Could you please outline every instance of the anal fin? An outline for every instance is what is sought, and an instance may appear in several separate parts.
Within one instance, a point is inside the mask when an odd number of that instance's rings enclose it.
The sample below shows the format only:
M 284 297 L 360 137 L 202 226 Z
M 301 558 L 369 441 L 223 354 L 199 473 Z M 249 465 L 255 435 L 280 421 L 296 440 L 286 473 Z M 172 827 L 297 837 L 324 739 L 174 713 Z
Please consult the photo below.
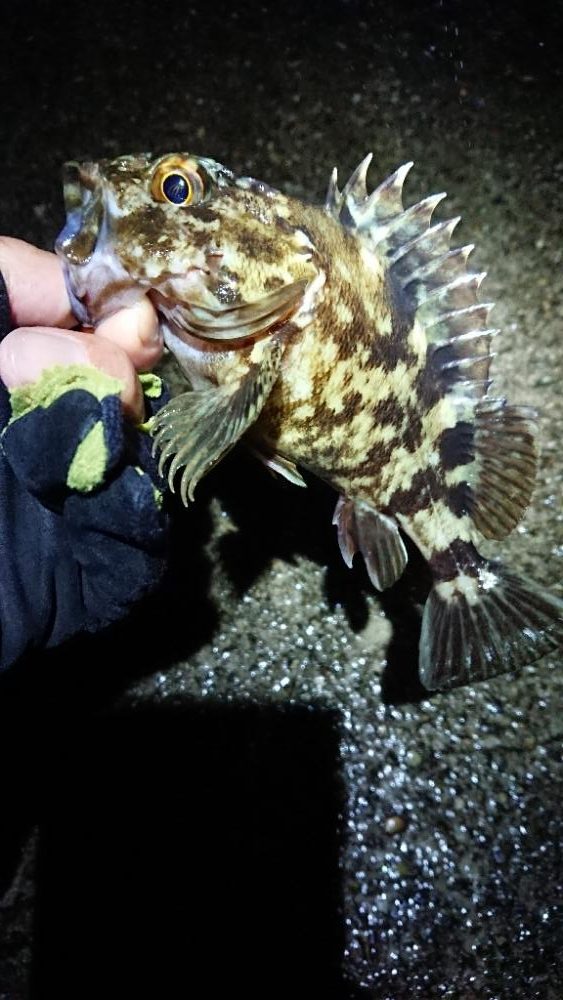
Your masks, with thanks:
M 384 590 L 393 585 L 402 574 L 408 559 L 407 552 L 395 521 L 361 501 L 357 501 L 341 496 L 337 503 L 332 522 L 337 526 L 339 546 L 346 565 L 351 568 L 354 555 L 358 550 L 363 555 L 368 575 L 375 588 L 380 591 Z
M 155 415 L 153 426 L 154 450 L 160 450 L 159 470 L 161 475 L 168 460 L 172 459 L 167 475 L 170 490 L 174 491 L 174 479 L 178 470 L 183 469 L 180 486 L 180 494 L 184 504 L 193 499 L 194 489 L 200 480 L 230 449 L 256 420 L 265 403 L 278 375 L 283 348 L 278 340 L 273 339 L 264 345 L 260 362 L 249 362 L 248 370 L 240 379 L 231 383 L 190 391 L 176 397 Z

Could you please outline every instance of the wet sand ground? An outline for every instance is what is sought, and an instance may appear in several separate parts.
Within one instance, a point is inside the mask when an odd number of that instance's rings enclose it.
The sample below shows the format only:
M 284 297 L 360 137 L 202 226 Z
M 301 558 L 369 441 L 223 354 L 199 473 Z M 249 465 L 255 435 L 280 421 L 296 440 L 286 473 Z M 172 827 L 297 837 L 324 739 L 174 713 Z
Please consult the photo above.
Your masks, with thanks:
M 270 941 L 273 978 L 284 981 L 283 954 L 291 969 L 291 923 L 310 936 L 312 965 L 293 993 L 318 981 L 327 996 L 385 998 L 560 997 L 559 961 L 563 920 L 561 834 L 563 679 L 561 657 L 552 656 L 514 676 L 427 698 L 416 680 L 416 650 L 421 568 L 417 561 L 391 593 L 376 596 L 360 566 L 349 573 L 341 562 L 330 521 L 334 496 L 315 482 L 304 492 L 279 483 L 238 450 L 202 484 L 192 510 L 177 509 L 174 568 L 168 591 L 109 637 L 84 641 L 29 666 L 8 682 L 4 713 L 22 720 L 21 739 L 32 753 L 61 713 L 90 719 L 93 711 L 173 710 L 199 726 L 193 753 L 210 754 L 221 775 L 218 796 L 232 779 L 242 789 L 231 814 L 248 831 L 269 830 L 270 851 L 255 831 L 244 884 L 252 895 L 262 875 L 280 895 L 279 949 Z M 3 112 L 2 229 L 48 247 L 61 222 L 58 165 L 68 157 L 183 148 L 215 157 L 235 169 L 310 199 L 320 199 L 335 162 L 343 180 L 368 150 L 374 150 L 373 186 L 406 159 L 416 162 L 405 189 L 407 203 L 441 189 L 450 195 L 437 214 L 463 216 L 455 241 L 475 243 L 474 267 L 488 271 L 482 298 L 495 301 L 494 324 L 502 329 L 494 371 L 499 390 L 541 409 L 542 461 L 533 506 L 512 538 L 489 549 L 519 571 L 563 595 L 563 144 L 558 14 L 538 6 L 532 22 L 524 4 L 501 16 L 484 3 L 423 5 L 390 13 L 384 5 L 350 2 L 281 7 L 161 10 L 156 18 L 141 14 L 142 6 L 126 3 L 111 15 L 103 2 L 86 13 L 61 5 L 18 24 L 18 45 L 29 67 L 24 81 L 4 66 L 12 97 Z M 34 840 L 28 846 L 16 883 L 7 864 L 1 915 L 7 930 L 0 998 L 23 998 L 29 960 L 27 932 L 34 881 L 32 864 Z M 283 852 L 283 830 L 290 859 L 305 861 L 290 892 L 272 874 Z M 209 854 L 209 891 L 217 893 L 217 928 L 229 890 L 215 845 L 224 887 L 220 892 Z M 131 662 L 115 663 L 116 642 L 128 643 Z M 324 951 L 319 928 L 324 908 L 332 909 Z M 230 771 L 231 754 L 240 763 L 240 741 L 248 748 L 244 767 Z M 291 821 L 309 800 L 314 807 L 301 826 Z M 264 891 L 265 921 L 275 912 L 275 897 Z M 309 837 L 321 838 L 311 850 L 298 845 Z M 340 948 L 345 979 L 337 984 Z M 215 945 L 220 966 L 223 927 Z M 217 712 L 230 737 L 223 743 Z

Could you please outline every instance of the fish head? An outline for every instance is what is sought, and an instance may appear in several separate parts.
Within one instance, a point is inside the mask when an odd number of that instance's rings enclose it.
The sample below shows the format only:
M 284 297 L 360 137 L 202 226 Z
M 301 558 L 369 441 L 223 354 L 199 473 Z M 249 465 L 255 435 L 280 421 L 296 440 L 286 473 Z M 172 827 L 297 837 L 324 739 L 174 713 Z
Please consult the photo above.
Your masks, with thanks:
M 66 223 L 56 242 L 56 252 L 63 260 L 68 291 L 75 314 L 84 325 L 94 326 L 121 308 L 135 303 L 142 295 L 148 295 L 158 311 L 165 332 L 170 331 L 174 338 L 192 338 L 230 343 L 247 342 L 282 325 L 297 314 L 307 297 L 305 292 L 318 275 L 314 248 L 307 233 L 294 216 L 294 203 L 283 194 L 252 178 L 239 178 L 216 161 L 181 152 L 159 156 L 146 153 L 93 162 L 68 162 L 64 169 Z

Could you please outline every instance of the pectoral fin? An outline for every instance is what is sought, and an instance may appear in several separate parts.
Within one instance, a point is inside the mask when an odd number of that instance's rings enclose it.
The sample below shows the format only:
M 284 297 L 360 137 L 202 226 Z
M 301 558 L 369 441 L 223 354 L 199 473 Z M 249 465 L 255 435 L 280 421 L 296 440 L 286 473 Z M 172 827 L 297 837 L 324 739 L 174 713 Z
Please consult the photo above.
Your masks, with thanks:
M 187 392 L 175 398 L 156 415 L 153 426 L 154 448 L 160 450 L 159 470 L 161 475 L 168 460 L 172 459 L 167 476 L 170 489 L 174 492 L 174 479 L 178 470 L 183 469 L 180 485 L 180 494 L 184 504 L 193 499 L 195 487 L 202 477 L 225 455 L 257 418 L 268 397 L 278 374 L 283 348 L 277 339 L 265 344 L 260 362 L 251 362 L 245 374 L 238 380 L 230 384 Z

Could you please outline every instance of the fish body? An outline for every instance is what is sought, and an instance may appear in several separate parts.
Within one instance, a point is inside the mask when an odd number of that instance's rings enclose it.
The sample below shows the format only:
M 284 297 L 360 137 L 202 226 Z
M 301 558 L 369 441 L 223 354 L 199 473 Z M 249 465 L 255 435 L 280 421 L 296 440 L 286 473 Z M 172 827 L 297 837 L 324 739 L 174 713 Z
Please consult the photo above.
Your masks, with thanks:
M 295 483 L 305 485 L 298 468 L 305 468 L 328 482 L 339 494 L 334 517 L 342 553 L 349 566 L 359 550 L 374 585 L 381 591 L 398 580 L 408 560 L 403 533 L 414 541 L 430 565 L 435 582 L 423 614 L 419 665 L 422 682 L 431 689 L 473 681 L 528 663 L 563 643 L 563 602 L 479 556 L 478 537 L 503 538 L 518 524 L 530 500 L 536 475 L 536 412 L 490 394 L 491 305 L 478 299 L 483 275 L 467 269 L 471 246 L 449 249 L 456 218 L 432 225 L 432 213 L 444 195 L 433 195 L 405 210 L 401 192 L 410 163 L 400 168 L 369 195 L 366 183 L 368 156 L 340 192 L 334 172 L 324 207 L 309 206 L 250 178 L 238 178 L 217 162 L 183 153 L 157 157 L 145 155 L 66 167 L 67 222 L 56 247 L 66 263 L 67 284 L 79 319 L 91 325 L 147 293 L 158 310 L 166 341 L 191 387 L 162 410 L 155 422 L 155 439 L 172 488 L 178 474 L 183 500 L 192 499 L 196 483 L 242 436 L 264 462 Z

